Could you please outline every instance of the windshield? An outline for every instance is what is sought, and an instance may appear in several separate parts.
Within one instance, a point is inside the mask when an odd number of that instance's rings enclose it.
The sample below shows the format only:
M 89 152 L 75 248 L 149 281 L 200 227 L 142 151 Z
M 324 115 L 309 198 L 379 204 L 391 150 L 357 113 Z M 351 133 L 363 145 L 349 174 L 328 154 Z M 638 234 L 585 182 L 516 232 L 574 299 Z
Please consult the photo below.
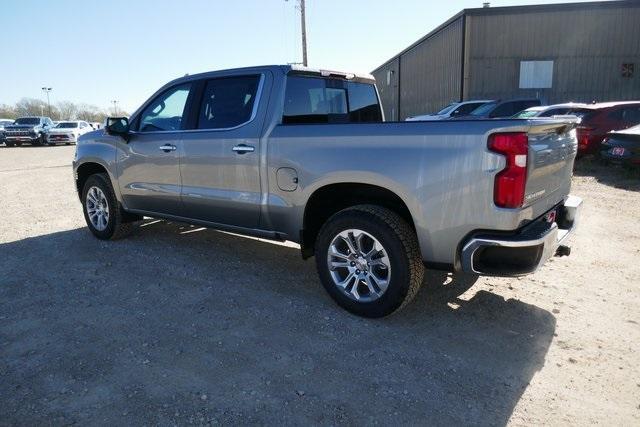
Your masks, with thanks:
M 450 104 L 446 107 L 436 113 L 436 115 L 445 115 L 454 109 L 458 104 L 459 103 L 453 103 L 451 104 Z
M 37 118 L 18 118 L 15 122 L 16 125 L 37 125 L 40 123 L 40 119 L 36 117 Z
M 497 104 L 497 102 L 490 102 L 479 107 L 472 111 L 470 114 L 474 116 L 481 116 L 486 114 L 490 112 Z
M 78 123 L 74 122 L 61 122 L 55 127 L 58 128 L 76 128 L 78 127 Z

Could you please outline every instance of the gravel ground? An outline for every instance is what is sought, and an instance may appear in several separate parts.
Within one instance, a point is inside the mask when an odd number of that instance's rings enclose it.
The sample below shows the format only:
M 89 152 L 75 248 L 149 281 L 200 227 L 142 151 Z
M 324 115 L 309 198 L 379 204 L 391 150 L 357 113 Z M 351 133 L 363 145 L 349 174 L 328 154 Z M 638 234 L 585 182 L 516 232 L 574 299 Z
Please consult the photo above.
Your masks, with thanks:
M 553 259 L 539 273 L 520 279 L 454 277 L 432 271 L 416 300 L 401 313 L 379 321 L 353 317 L 335 306 L 318 282 L 313 262 L 302 261 L 296 248 L 163 221 L 147 221 L 129 240 L 100 242 L 86 230 L 71 176 L 72 147 L 0 148 L 0 425 L 127 424 L 300 424 L 345 425 L 473 424 L 488 425 L 575 424 L 639 425 L 640 421 L 640 263 L 640 188 L 638 177 L 592 164 L 579 165 L 573 192 L 586 200 L 571 257 Z

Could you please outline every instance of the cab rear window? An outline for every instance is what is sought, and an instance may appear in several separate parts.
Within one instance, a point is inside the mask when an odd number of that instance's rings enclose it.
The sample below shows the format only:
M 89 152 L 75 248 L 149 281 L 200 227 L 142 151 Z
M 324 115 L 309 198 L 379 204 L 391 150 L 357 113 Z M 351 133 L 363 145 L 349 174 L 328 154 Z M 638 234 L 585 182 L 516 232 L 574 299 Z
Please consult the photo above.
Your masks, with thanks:
M 374 85 L 365 83 L 325 78 L 294 76 L 288 76 L 285 97 L 284 111 L 282 124 L 354 123 L 361 123 L 382 122 L 382 115 Z

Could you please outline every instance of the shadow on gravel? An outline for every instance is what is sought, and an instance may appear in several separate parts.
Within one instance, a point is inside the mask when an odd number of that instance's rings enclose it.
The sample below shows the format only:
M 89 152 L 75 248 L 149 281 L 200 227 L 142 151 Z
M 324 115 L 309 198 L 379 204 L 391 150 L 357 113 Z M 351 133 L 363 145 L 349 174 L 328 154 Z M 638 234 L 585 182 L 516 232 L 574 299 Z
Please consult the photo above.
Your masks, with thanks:
M 295 249 L 167 222 L 148 222 L 127 241 L 98 242 L 84 228 L 0 244 L 0 424 L 183 424 L 187 423 L 264 424 L 466 424 L 505 425 L 532 377 L 542 366 L 555 329 L 555 318 L 545 310 L 480 290 L 465 301 L 458 297 L 475 283 L 474 277 L 455 277 L 433 272 L 415 302 L 402 312 L 386 319 L 370 320 L 354 317 L 336 307 L 318 283 L 313 262 L 303 262 Z
M 593 177 L 599 182 L 606 185 L 621 189 L 633 191 L 640 191 L 640 167 L 625 167 L 613 164 L 607 164 L 596 158 L 584 158 L 576 161 L 574 173 L 576 176 Z

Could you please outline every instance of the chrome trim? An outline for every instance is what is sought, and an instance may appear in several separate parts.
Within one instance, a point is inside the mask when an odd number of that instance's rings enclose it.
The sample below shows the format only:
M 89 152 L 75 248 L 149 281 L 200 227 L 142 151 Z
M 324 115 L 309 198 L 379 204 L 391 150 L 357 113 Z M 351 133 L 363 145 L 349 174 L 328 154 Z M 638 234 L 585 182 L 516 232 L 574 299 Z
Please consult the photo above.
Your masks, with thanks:
M 242 144 L 233 147 L 232 150 L 233 151 L 241 154 L 249 152 L 253 152 L 255 151 L 255 147 Z
M 173 151 L 174 151 L 178 148 L 175 145 L 167 144 L 160 146 L 159 149 L 166 152 Z
M 531 270 L 522 273 L 514 274 L 506 274 L 509 276 L 519 276 L 529 274 L 536 271 L 550 258 L 555 254 L 557 248 L 570 236 L 577 226 L 582 203 L 582 199 L 576 196 L 569 195 L 565 200 L 563 206 L 565 210 L 565 219 L 571 223 L 569 229 L 560 229 L 556 223 L 551 224 L 549 230 L 542 236 L 536 239 L 520 240 L 489 236 L 475 238 L 471 238 L 464 246 L 461 251 L 461 262 L 463 271 L 474 274 L 485 274 L 474 267 L 473 259 L 477 250 L 483 247 L 494 246 L 513 248 L 530 247 L 543 245 L 543 252 L 537 264 L 533 266 Z
M 265 73 L 260 73 L 260 78 L 253 107 L 251 116 L 247 121 L 233 127 L 212 129 L 187 129 L 175 130 L 155 131 L 149 132 L 129 131 L 130 134 L 137 135 L 169 134 L 174 133 L 188 133 L 211 132 L 217 132 L 234 130 L 240 128 L 249 124 L 255 120 L 260 103 L 264 86 L 265 77 Z M 205 79 L 206 80 L 210 80 L 216 77 Z M 242 75 L 237 76 L 242 78 Z

